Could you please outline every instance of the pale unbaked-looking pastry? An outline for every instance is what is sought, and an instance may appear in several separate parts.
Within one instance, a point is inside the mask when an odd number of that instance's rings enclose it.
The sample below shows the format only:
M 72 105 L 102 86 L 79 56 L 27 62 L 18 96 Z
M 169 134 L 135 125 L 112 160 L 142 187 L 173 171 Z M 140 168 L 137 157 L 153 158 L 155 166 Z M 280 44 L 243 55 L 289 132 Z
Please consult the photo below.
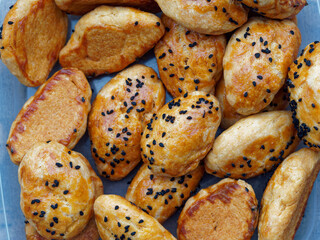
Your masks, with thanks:
M 280 21 L 261 18 L 252 18 L 233 34 L 227 46 L 223 62 L 224 75 L 226 91 L 226 97 L 230 105 L 235 109 L 237 113 L 244 115 L 250 115 L 259 112 L 270 104 L 276 94 L 283 85 L 290 65 L 296 57 L 301 41 L 300 31 L 294 22 L 287 20 Z
M 66 67 L 75 67 L 81 70 L 87 75 L 100 75 L 106 73 L 111 73 L 120 71 L 143 55 L 155 45 L 163 35 L 165 31 L 160 19 L 156 15 L 128 7 L 120 7 L 100 6 L 82 17 L 77 23 L 75 27 L 75 31 L 72 35 L 66 46 L 61 50 L 59 58 L 61 66 Z
M 320 154 L 308 149 L 302 149 L 290 155 L 283 162 L 276 170 L 268 184 L 263 195 L 261 205 L 261 214 L 260 214 L 258 230 L 259 240 L 286 240 L 293 239 L 302 219 L 307 202 L 309 196 L 320 169 Z
M 259 213 L 258 208 L 258 203 L 253 189 L 249 184 L 241 180 L 235 180 L 227 178 L 205 189 L 203 189 L 197 194 L 189 199 L 183 209 L 179 217 L 177 231 L 179 240 L 193 240 L 197 239 L 206 240 L 250 240 L 254 232 L 257 225 Z
M 158 42 L 154 50 L 158 65 L 161 80 L 165 85 L 169 93 L 174 97 L 181 96 L 187 92 L 198 91 L 202 91 L 210 93 L 214 88 L 216 83 L 220 78 L 222 74 L 222 61 L 226 45 L 226 39 L 224 35 L 218 36 L 208 36 L 191 31 L 180 25 L 173 20 L 163 14 L 161 19 L 167 31 L 163 38 Z
M 17 116 L 11 127 L 6 146 L 11 159 L 15 164 L 19 164 L 25 154 L 34 144 L 38 142 L 51 140 L 56 141 L 72 149 L 77 143 L 86 131 L 87 117 L 91 107 L 90 101 L 91 99 L 91 88 L 86 78 L 82 72 L 76 69 L 68 68 L 70 69 L 63 69 L 54 74 L 51 78 L 36 91 L 35 95 L 30 98 L 24 105 Z
M 54 0 L 18 0 L 8 12 L 4 20 L 2 34 L 0 40 L 0 48 L 1 60 L 8 68 L 12 74 L 16 76 L 21 83 L 27 86 L 32 87 L 39 86 L 45 82 L 50 72 L 57 60 L 60 52 L 65 43 L 68 29 L 68 22 L 66 14 L 61 11 L 56 5 Z
M 124 198 L 116 195 L 102 195 L 94 202 L 94 210 L 96 223 L 102 240 L 117 239 L 146 240 L 176 240 L 160 223 L 151 216 L 144 212 L 139 208 L 135 206 Z

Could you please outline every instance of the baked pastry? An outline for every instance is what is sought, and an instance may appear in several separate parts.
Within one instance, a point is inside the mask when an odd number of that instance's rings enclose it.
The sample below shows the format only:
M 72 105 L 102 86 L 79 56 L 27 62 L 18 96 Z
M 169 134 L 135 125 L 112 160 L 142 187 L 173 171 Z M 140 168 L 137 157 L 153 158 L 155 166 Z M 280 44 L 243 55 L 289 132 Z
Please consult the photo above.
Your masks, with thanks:
M 83 73 L 79 70 L 70 68 L 71 69 L 63 69 L 54 74 L 51 78 L 36 91 L 35 95 L 30 98 L 24 105 L 17 116 L 11 127 L 6 146 L 11 159 L 14 164 L 19 164 L 25 154 L 35 143 L 47 141 L 51 140 L 56 141 L 72 149 L 84 134 L 86 130 L 87 121 L 87 117 L 91 107 L 91 89 L 89 84 Z
M 207 173 L 220 177 L 244 178 L 245 179 L 260 175 L 274 168 L 287 156 L 295 150 L 299 142 L 296 129 L 294 127 L 289 111 L 273 111 L 271 112 L 261 113 L 242 119 L 226 130 L 216 139 L 212 149 L 207 156 L 205 160 L 205 165 Z
M 127 7 L 118 7 L 100 6 L 82 17 L 75 26 L 75 31 L 72 35 L 66 46 L 61 50 L 59 58 L 60 64 L 64 67 L 75 67 L 81 70 L 87 75 L 100 75 L 106 73 L 112 73 L 120 71 L 132 63 L 138 58 L 142 56 L 153 47 L 163 35 L 165 31 L 160 19 L 156 15 Z
M 292 21 L 288 20 L 279 21 L 261 18 L 251 18 L 249 22 L 236 31 L 232 36 L 227 46 L 223 62 L 224 75 L 226 91 L 226 97 L 230 105 L 235 109 L 237 113 L 244 115 L 250 115 L 259 112 L 270 104 L 276 94 L 283 85 L 288 72 L 288 68 L 296 56 L 301 42 L 301 37 L 299 29 Z
M 59 8 L 71 14 L 81 15 L 86 13 L 101 5 L 108 5 L 125 6 L 129 6 L 139 8 L 142 10 L 150 12 L 159 12 L 160 10 L 157 4 L 154 0 L 55 0 L 55 1 Z
M 21 188 L 21 199 L 20 203 L 22 211 L 30 225 L 27 224 L 27 239 L 39 239 L 35 237 L 40 235 L 45 239 L 99 239 L 95 225 L 88 225 L 92 231 L 85 229 L 90 220 L 93 216 L 93 205 L 96 198 L 103 193 L 103 186 L 101 181 L 97 176 L 87 160 L 79 153 L 71 151 L 63 145 L 56 142 L 49 142 L 47 143 L 38 143 L 31 147 L 24 157 L 19 167 L 18 175 Z M 37 233 L 31 234 L 35 229 Z M 79 233 L 82 237 L 78 237 Z
M 98 228 L 102 240 L 117 239 L 146 240 L 175 240 L 175 238 L 155 219 L 122 197 L 115 195 L 102 195 L 95 201 L 94 206 L 95 218 Z
M 9 11 L 4 20 L 2 32 L 0 39 L 0 48 L 1 60 L 8 68 L 12 74 L 16 76 L 21 83 L 27 86 L 32 87 L 39 86 L 44 83 L 58 58 L 58 55 L 65 43 L 68 29 L 68 22 L 66 14 L 61 11 L 56 5 L 54 0 L 18 0 Z
M 140 143 L 141 135 L 145 126 L 155 112 L 156 112 L 165 104 L 165 90 L 155 71 L 151 68 L 141 65 L 134 65 L 118 74 L 101 89 L 94 101 L 89 117 L 88 129 L 91 141 L 91 147 L 92 155 L 96 163 L 99 173 L 103 176 L 113 180 L 119 180 L 125 177 L 132 170 L 137 166 L 141 159 Z
M 259 240 L 286 240 L 293 239 L 302 219 L 307 202 L 309 196 L 320 169 L 320 154 L 308 149 L 302 149 L 287 157 L 281 165 L 276 170 L 268 184 L 263 195 L 261 205 L 261 212 L 259 222 L 258 230 Z
M 207 240 L 250 240 L 256 228 L 258 220 L 258 203 L 254 191 L 250 185 L 242 180 L 225 179 L 203 190 L 189 199 L 183 209 L 179 217 L 177 231 L 179 240 L 192 240 L 196 239 Z
M 187 92 L 197 91 L 197 90 L 210 93 L 213 90 L 216 83 L 220 78 L 222 74 L 222 61 L 226 45 L 226 39 L 224 35 L 216 36 L 209 36 L 190 31 L 178 24 L 173 20 L 163 14 L 161 19 L 167 31 L 163 38 L 158 42 L 154 50 L 158 65 L 160 76 L 161 79 L 169 93 L 174 97 L 181 96 Z
M 298 136 L 302 139 L 305 144 L 317 151 L 320 151 L 320 136 L 319 132 L 320 126 L 320 92 L 319 94 L 320 87 L 319 85 L 320 75 L 319 71 L 320 67 L 320 45 L 317 40 L 316 42 L 309 44 L 304 50 L 299 58 L 291 65 L 287 81 L 289 93 L 290 93 L 290 106 L 292 113 L 293 121 L 298 131 Z
M 238 1 L 218 0 L 213 1 L 203 0 L 193 1 L 195 0 L 155 0 L 163 12 L 163 13 L 176 21 L 183 26 L 189 29 L 203 34 L 220 35 L 234 30 L 244 24 L 247 20 L 248 11 Z
M 189 94 L 187 93 L 182 97 L 176 98 L 171 101 L 161 108 L 151 119 L 144 130 L 141 140 L 141 154 L 143 160 L 155 174 L 162 176 L 171 176 L 175 177 L 185 175 L 198 167 L 201 160 L 205 157 L 212 147 L 215 137 L 216 132 L 220 124 L 221 118 L 221 114 L 218 100 L 212 95 L 197 91 Z
M 126 198 L 129 201 L 134 203 L 144 211 L 162 223 L 168 219 L 189 197 L 192 192 L 195 191 L 204 173 L 204 168 L 202 165 L 197 167 L 196 169 L 186 175 L 177 178 L 154 175 L 152 171 L 148 168 L 147 164 L 144 164 L 133 179 L 127 191 Z

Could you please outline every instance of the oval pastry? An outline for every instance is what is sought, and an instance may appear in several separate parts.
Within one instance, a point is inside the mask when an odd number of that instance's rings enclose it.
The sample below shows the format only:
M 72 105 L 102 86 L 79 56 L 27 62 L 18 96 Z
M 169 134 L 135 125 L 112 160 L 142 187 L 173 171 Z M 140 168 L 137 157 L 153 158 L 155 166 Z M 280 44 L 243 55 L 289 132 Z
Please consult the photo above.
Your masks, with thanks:
M 259 213 L 258 212 L 258 203 L 254 191 L 250 185 L 242 180 L 224 179 L 216 184 L 202 190 L 196 195 L 189 199 L 183 209 L 179 217 L 177 231 L 179 240 L 193 240 L 197 239 L 210 240 L 250 240 L 254 232 L 257 225 Z
M 242 178 L 247 179 L 264 173 L 270 170 L 276 166 L 297 147 L 299 140 L 296 135 L 296 131 L 293 124 L 290 116 L 290 112 L 286 111 L 272 111 L 258 114 L 242 119 L 226 130 L 216 139 L 212 149 L 207 156 L 205 160 L 205 165 L 207 173 L 223 178 L 223 177 Z
M 292 21 L 288 20 L 279 21 L 260 18 L 251 18 L 248 22 L 233 34 L 227 46 L 223 62 L 224 75 L 226 91 L 226 97 L 229 103 L 239 114 L 246 115 L 257 113 L 270 104 L 276 94 L 283 85 L 288 72 L 288 68 L 296 56 L 301 42 L 301 37 L 299 29 Z
M 54 74 L 50 79 L 37 90 L 35 94 L 26 102 L 17 116 L 11 127 L 6 146 L 11 159 L 15 164 L 19 164 L 25 154 L 35 143 L 47 141 L 51 140 L 56 141 L 72 149 L 77 143 L 86 131 L 87 117 L 91 107 L 91 88 L 84 74 L 80 70 L 69 68 L 71 69 L 63 69 Z
M 167 31 L 164 37 L 159 41 L 154 50 L 158 65 L 160 77 L 169 93 L 174 97 L 179 97 L 187 92 L 198 91 L 210 92 L 213 90 L 216 83 L 220 78 L 222 74 L 222 61 L 226 45 L 226 40 L 225 36 L 208 36 L 191 31 L 181 26 L 165 15 L 162 15 L 162 21 Z
M 154 175 L 145 163 L 139 170 L 133 179 L 127 191 L 126 198 L 129 201 L 134 203 L 161 223 L 167 220 L 189 197 L 193 191 L 195 191 L 204 173 L 204 166 L 199 166 L 194 170 L 186 175 L 179 177 L 167 177 Z
M 99 232 L 102 240 L 107 240 L 116 238 L 120 239 L 143 240 L 176 240 L 158 221 L 122 197 L 115 195 L 103 195 L 96 200 L 94 206 L 95 217 Z
M 91 147 L 92 155 L 97 165 L 98 170 L 101 175 L 112 180 L 119 180 L 126 176 L 141 160 L 140 147 L 141 134 L 145 125 L 149 121 L 153 114 L 159 110 L 165 102 L 165 90 L 155 71 L 151 68 L 141 65 L 135 65 L 121 72 L 112 79 L 101 89 L 93 103 L 92 110 L 89 116 L 88 128 L 91 141 Z
M 197 91 L 189 94 L 187 93 L 182 97 L 176 98 L 169 102 L 157 112 L 147 125 L 142 135 L 141 144 L 142 151 L 141 153 L 143 161 L 149 165 L 149 167 L 155 174 L 165 176 L 180 176 L 185 175 L 196 168 L 212 147 L 214 141 L 215 135 L 221 120 L 221 115 L 218 100 L 212 95 Z

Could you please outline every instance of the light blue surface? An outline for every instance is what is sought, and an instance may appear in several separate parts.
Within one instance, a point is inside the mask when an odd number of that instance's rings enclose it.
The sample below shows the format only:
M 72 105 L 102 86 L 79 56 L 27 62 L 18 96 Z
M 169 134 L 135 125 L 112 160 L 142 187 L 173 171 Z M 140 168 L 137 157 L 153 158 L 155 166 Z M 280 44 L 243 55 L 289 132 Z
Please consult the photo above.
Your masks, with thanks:
M 0 240 L 21 240 L 25 239 L 24 224 L 24 217 L 20 209 L 19 200 L 20 188 L 18 182 L 17 173 L 18 167 L 11 162 L 7 153 L 5 146 L 11 124 L 27 99 L 35 93 L 36 89 L 24 87 L 7 69 L 0 60 L 0 161 Z M 320 199 L 320 177 L 318 177 L 311 194 L 308 203 L 303 220 L 295 238 L 297 240 L 316 240 L 320 239 L 320 205 L 317 200 Z M 311 0 L 298 16 L 298 25 L 302 34 L 302 48 L 312 41 L 320 40 L 320 7 L 319 0 Z M 109 193 L 118 194 L 124 196 L 127 188 L 127 182 L 130 181 L 137 169 L 123 180 L 118 182 L 111 182 L 103 179 L 105 193 Z M 271 174 L 257 177 L 248 181 L 253 187 L 260 202 L 263 191 Z M 80 141 L 75 149 L 85 155 L 94 167 L 93 160 L 91 156 L 88 135 L 86 134 Z M 112 76 L 103 76 L 90 81 L 93 91 L 93 99 L 102 87 Z M 16 1 L 12 0 L 0 0 L 0 22 L 2 22 L 8 9 Z M 154 68 L 157 72 L 157 66 L 152 51 L 138 61 Z M 176 234 L 176 223 L 179 213 L 177 213 L 163 225 L 173 233 Z M 220 180 L 207 174 L 201 182 L 201 187 L 205 187 L 214 184 Z M 69 16 L 71 23 L 70 32 L 78 18 Z M 256 234 L 252 239 L 257 239 Z M 167 100 L 171 98 L 168 94 Z M 58 66 L 54 69 L 57 70 Z

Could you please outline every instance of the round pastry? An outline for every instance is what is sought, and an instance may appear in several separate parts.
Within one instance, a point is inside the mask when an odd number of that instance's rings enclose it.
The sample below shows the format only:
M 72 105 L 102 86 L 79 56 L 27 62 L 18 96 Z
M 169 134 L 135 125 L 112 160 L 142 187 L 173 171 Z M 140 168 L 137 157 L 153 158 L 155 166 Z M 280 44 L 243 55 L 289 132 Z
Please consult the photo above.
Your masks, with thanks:
M 297 152 L 292 154 L 286 158 L 282 164 L 277 168 L 269 182 L 262 197 L 261 208 L 258 230 L 259 240 L 289 239 L 293 239 L 302 219 L 307 202 L 309 196 L 320 169 L 320 154 L 308 149 L 302 149 Z
M 209 1 L 207 0 L 196 0 L 198 1 L 190 0 L 155 0 L 163 12 L 163 13 L 176 21 L 183 26 L 189 29 L 203 34 L 216 35 L 220 35 L 234 30 L 244 24 L 247 20 L 248 11 L 238 1 L 220 0 Z
M 19 167 L 19 182 L 21 186 L 21 199 L 20 203 L 22 211 L 28 221 L 36 230 L 41 236 L 47 239 L 70 239 L 81 233 L 85 228 L 93 215 L 93 204 L 96 197 L 102 194 L 103 190 L 102 182 L 97 176 L 86 159 L 79 153 L 71 151 L 63 145 L 56 142 L 50 142 L 46 143 L 37 143 L 26 153 Z
M 270 104 L 276 94 L 284 84 L 290 64 L 292 63 L 298 52 L 301 40 L 300 32 L 298 28 L 292 21 L 288 20 L 279 21 L 261 18 L 251 18 L 248 22 L 233 34 L 227 46 L 223 62 L 224 75 L 226 91 L 226 97 L 229 103 L 239 114 L 246 115 L 257 113 Z
M 154 50 L 158 65 L 160 77 L 169 93 L 174 97 L 178 97 L 188 92 L 197 91 L 197 90 L 210 93 L 213 90 L 216 83 L 220 78 L 222 74 L 222 61 L 226 45 L 226 39 L 224 35 L 218 36 L 208 36 L 191 31 L 181 26 L 165 15 L 162 15 L 162 21 L 167 31 L 164 37 L 159 41 Z
M 173 177 L 185 175 L 196 168 L 212 147 L 217 129 L 220 124 L 221 116 L 218 100 L 212 95 L 197 91 L 189 94 L 187 93 L 182 97 L 176 98 L 169 102 L 157 112 L 147 125 L 143 133 L 141 141 L 142 157 L 143 161 L 149 165 L 149 167 L 155 174 L 163 176 L 173 176 Z
M 242 180 L 224 179 L 216 184 L 202 190 L 196 195 L 189 199 L 183 209 L 179 217 L 178 224 L 178 240 L 193 240 L 197 239 L 208 240 L 250 240 L 254 232 L 257 225 L 259 213 L 258 212 L 258 203 L 254 191 L 250 185 Z
M 135 65 L 118 74 L 112 79 L 101 89 L 93 103 L 92 110 L 89 115 L 88 128 L 91 141 L 91 147 L 92 155 L 96 163 L 99 173 L 103 176 L 113 180 L 119 180 L 126 176 L 141 160 L 140 146 L 141 134 L 144 128 L 154 113 L 162 107 L 165 102 L 165 90 L 155 71 L 151 68 L 141 65 Z

